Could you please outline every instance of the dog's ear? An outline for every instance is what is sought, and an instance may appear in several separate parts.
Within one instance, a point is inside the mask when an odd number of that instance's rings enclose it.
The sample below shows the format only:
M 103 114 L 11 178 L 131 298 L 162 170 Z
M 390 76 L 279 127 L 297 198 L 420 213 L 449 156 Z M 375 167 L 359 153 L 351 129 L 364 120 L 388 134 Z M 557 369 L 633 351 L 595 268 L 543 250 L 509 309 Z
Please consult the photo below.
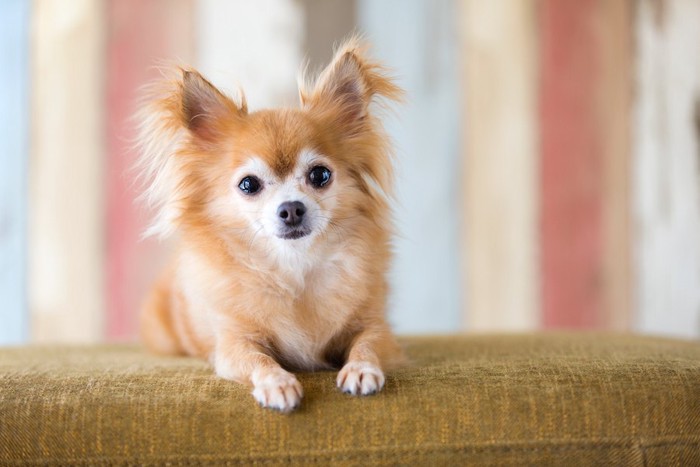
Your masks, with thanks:
M 340 48 L 332 61 L 321 74 L 309 91 L 303 83 L 300 86 L 300 95 L 303 107 L 318 112 L 330 112 L 337 124 L 345 129 L 357 129 L 362 125 L 369 113 L 369 106 L 375 96 L 383 97 L 388 99 L 397 100 L 401 97 L 401 91 L 385 73 L 384 69 L 379 65 L 368 60 L 365 56 L 365 49 L 355 37 Z
M 362 119 L 367 112 L 368 100 L 366 85 L 358 59 L 352 52 L 348 51 L 337 57 L 324 71 L 320 76 L 307 102 L 303 101 L 307 99 L 302 92 L 302 101 L 311 108 L 324 108 L 335 107 L 339 113 L 341 123 L 349 124 Z
M 242 92 L 239 105 L 225 95 L 197 72 L 192 70 L 182 70 L 181 112 L 183 123 L 193 134 L 204 140 L 210 141 L 218 136 L 226 119 L 242 117 L 247 114 L 247 105 Z

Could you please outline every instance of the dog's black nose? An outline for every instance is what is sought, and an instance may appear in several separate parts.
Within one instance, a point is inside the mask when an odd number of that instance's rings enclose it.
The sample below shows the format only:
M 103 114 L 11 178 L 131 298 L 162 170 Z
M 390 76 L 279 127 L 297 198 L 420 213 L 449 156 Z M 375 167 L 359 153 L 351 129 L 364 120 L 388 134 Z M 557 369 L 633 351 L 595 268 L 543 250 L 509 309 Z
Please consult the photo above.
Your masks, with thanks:
M 299 201 L 283 202 L 278 208 L 277 213 L 286 226 L 292 227 L 297 226 L 302 222 L 306 209 L 305 205 Z

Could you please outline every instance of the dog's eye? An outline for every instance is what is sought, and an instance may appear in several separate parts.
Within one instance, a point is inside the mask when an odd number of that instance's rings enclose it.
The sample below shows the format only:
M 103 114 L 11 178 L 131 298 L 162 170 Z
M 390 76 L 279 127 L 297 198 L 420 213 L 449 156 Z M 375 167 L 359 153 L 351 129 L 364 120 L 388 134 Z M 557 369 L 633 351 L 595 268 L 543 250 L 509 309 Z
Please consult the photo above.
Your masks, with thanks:
M 252 195 L 258 192 L 261 188 L 261 184 L 260 180 L 256 177 L 252 176 L 245 176 L 240 182 L 238 186 L 240 190 L 246 194 Z
M 323 187 L 328 184 L 331 178 L 331 171 L 327 168 L 323 166 L 314 166 L 310 171 L 308 175 L 308 179 L 312 186 L 319 188 Z

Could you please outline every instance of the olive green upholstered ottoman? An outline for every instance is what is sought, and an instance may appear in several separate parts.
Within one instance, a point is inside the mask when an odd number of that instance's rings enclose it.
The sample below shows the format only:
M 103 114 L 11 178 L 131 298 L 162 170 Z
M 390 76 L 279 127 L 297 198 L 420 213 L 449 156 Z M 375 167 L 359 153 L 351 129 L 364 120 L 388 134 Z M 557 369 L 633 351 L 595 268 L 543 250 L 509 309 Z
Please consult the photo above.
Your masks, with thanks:
M 700 465 L 700 343 L 640 337 L 581 334 L 474 336 L 403 339 L 412 365 L 389 374 L 384 392 L 367 398 L 354 398 L 336 391 L 334 373 L 301 374 L 305 395 L 301 410 L 288 416 L 259 408 L 245 387 L 216 378 L 206 362 L 185 358 L 155 357 L 134 346 L 16 348 L 0 350 L 0 465 L 29 464 L 85 465 L 186 464 L 425 465 Z

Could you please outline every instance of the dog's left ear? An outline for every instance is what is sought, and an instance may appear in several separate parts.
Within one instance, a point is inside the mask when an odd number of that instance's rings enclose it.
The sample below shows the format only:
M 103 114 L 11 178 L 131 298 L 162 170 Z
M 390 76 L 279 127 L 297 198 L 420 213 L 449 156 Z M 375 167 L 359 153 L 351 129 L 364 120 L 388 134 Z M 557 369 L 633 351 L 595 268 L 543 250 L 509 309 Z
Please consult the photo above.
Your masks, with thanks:
M 384 69 L 379 65 L 368 60 L 365 56 L 364 49 L 356 39 L 352 39 L 339 49 L 332 61 L 321 74 L 311 90 L 306 89 L 304 85 L 300 85 L 300 96 L 303 107 L 315 112 L 323 112 L 325 116 L 331 118 L 344 129 L 352 129 L 357 130 L 362 125 L 369 113 L 369 106 L 375 96 L 383 97 L 388 99 L 397 100 L 401 97 L 402 92 L 386 74 Z

